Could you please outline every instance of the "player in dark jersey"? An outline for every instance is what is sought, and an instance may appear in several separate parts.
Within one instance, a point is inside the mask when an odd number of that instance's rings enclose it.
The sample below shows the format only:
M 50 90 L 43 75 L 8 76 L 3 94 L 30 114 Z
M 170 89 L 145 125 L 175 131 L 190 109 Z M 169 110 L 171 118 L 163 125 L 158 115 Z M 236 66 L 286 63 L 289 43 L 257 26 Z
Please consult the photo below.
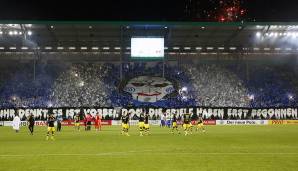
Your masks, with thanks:
M 177 122 L 177 118 L 176 114 L 173 114 L 172 119 L 172 126 L 171 133 L 174 134 L 174 130 L 176 130 L 179 135 L 180 133 L 180 132 L 178 128 Z
M 150 135 L 149 128 L 150 130 L 149 119 L 149 114 L 145 114 L 144 121 L 144 125 L 145 133 L 144 131 L 145 135 Z
M 60 117 L 58 117 L 57 120 L 57 132 L 61 132 L 62 124 L 63 123 L 61 123 L 63 119 L 62 120 L 62 116 Z
M 75 128 L 76 129 L 79 131 L 80 131 L 80 115 L 78 114 L 76 114 L 74 118 L 75 124 L 74 122 Z
M 54 136 L 55 130 L 54 123 L 56 119 L 55 118 L 53 114 L 50 114 L 49 118 L 48 116 L 47 124 L 48 128 L 47 129 L 47 135 L 46 140 L 50 139 L 49 138 L 50 131 L 52 134 L 51 139 L 54 140 Z
M 203 123 L 203 119 L 200 115 L 198 118 L 196 131 L 198 131 L 200 128 L 204 133 L 206 131 L 204 126 Z
M 128 132 L 129 126 L 129 114 L 125 114 L 127 115 L 122 115 L 121 119 L 122 121 L 122 129 L 121 134 L 124 135 L 129 136 Z
M 195 123 L 193 122 L 192 117 L 195 116 L 190 114 L 190 120 L 189 129 L 189 133 L 192 134 L 193 132 L 193 127 Z
M 143 136 L 144 128 L 145 130 L 144 119 L 145 119 L 144 116 L 145 118 L 144 113 L 141 113 L 139 117 L 139 126 L 140 136 Z
M 34 130 L 35 120 L 33 114 L 30 114 L 29 118 L 28 119 L 29 126 L 28 127 L 31 135 L 33 135 Z
M 191 120 L 191 115 L 189 113 L 185 113 L 183 116 L 183 126 L 185 134 L 185 136 L 189 134 L 189 130 L 191 126 L 190 124 Z

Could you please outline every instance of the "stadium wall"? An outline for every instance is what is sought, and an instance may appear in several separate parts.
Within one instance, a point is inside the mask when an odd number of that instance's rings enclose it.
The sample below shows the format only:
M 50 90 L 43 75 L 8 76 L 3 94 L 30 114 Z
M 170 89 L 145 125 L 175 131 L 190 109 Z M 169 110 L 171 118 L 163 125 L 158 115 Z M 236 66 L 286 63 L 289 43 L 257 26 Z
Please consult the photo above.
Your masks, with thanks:
M 107 62 L 118 62 L 122 61 L 120 52 L 40 52 L 38 60 L 34 52 L 0 52 L 0 60 L 1 62 L 5 61 L 9 61 L 20 62 L 37 60 L 50 62 L 54 62 L 61 63 L 62 61 L 71 62 L 94 62 L 98 61 Z M 189 61 L 196 62 L 207 61 L 228 60 L 226 61 L 235 60 L 247 60 L 251 61 L 258 60 L 258 61 L 262 60 L 266 62 L 273 60 L 280 61 L 278 62 L 291 60 L 292 61 L 296 61 L 296 53 L 266 53 L 262 52 L 254 53 L 233 52 L 229 53 L 217 52 L 216 53 L 212 52 L 204 52 L 190 53 L 177 52 L 173 53 L 165 53 L 166 56 L 165 61 L 178 61 L 182 63 L 188 63 Z

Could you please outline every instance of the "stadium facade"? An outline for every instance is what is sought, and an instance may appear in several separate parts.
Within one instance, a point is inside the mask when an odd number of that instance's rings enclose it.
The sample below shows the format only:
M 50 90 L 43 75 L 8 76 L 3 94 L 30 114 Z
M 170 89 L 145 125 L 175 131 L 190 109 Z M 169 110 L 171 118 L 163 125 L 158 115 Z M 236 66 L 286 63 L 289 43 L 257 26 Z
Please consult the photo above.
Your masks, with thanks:
M 199 106 L 206 107 L 235 107 L 252 108 L 297 107 L 297 53 L 298 23 L 224 23 L 144 22 L 103 22 L 91 21 L 87 22 L 69 21 L 2 21 L 0 26 L 1 40 L 0 45 L 1 71 L 0 99 L 2 108 L 55 107 L 154 107 L 175 108 Z M 164 38 L 164 54 L 162 58 L 132 58 L 131 38 Z

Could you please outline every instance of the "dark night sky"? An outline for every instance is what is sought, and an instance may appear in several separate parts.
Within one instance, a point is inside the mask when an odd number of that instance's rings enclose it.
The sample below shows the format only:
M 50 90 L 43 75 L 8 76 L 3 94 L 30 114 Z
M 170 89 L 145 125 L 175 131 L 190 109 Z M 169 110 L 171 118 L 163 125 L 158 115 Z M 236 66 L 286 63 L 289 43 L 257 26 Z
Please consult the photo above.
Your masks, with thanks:
M 106 1 L 102 0 L 87 1 L 89 0 L 82 1 L 74 0 L 66 2 L 58 1 L 41 0 L 34 2 L 30 1 L 30 2 L 10 0 L 2 0 L 0 8 L 0 19 L 19 19 L 36 20 L 40 19 L 61 20 L 126 20 L 137 21 L 141 20 L 164 21 L 173 21 L 190 20 L 185 18 L 184 7 L 184 0 L 118 0 L 120 1 L 110 0 Z M 247 16 L 245 20 L 250 21 L 254 19 L 257 21 L 298 21 L 298 0 L 246 0 L 244 7 L 248 10 Z

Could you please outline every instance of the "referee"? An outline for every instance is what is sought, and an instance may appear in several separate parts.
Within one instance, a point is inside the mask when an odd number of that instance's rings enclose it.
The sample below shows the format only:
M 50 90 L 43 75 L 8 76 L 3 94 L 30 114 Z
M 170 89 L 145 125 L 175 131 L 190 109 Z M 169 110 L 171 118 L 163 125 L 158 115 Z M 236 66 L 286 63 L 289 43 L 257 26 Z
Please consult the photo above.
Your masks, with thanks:
M 59 117 L 57 120 L 57 132 L 61 132 L 61 126 L 62 128 L 61 120 L 62 122 L 62 117 Z

